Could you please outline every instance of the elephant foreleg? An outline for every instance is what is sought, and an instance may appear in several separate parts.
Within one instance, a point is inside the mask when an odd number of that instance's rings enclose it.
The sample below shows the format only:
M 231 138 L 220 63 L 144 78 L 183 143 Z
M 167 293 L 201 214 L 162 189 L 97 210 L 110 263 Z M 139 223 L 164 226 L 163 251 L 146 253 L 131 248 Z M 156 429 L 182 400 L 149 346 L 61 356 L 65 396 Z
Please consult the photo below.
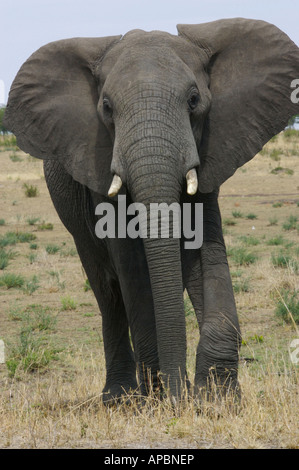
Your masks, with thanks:
M 205 242 L 201 249 L 201 257 L 203 276 L 203 294 L 204 309 L 202 322 L 200 330 L 200 339 L 197 352 L 197 363 L 195 379 L 195 386 L 198 388 L 206 387 L 211 385 L 211 380 L 215 381 L 216 386 L 220 385 L 225 392 L 230 389 L 238 390 L 237 374 L 240 342 L 241 338 L 231 280 L 224 245 L 210 242 Z
M 139 382 L 139 393 L 144 396 L 148 394 L 152 389 L 156 391 L 160 386 L 158 376 L 159 364 L 156 329 L 154 309 L 151 286 L 145 254 L 142 240 L 138 239 L 134 240 L 128 239 L 111 239 L 109 245 L 119 282 L 129 324 L 134 350 L 134 354 L 137 367 Z
M 200 338 L 197 350 L 196 362 L 195 385 L 196 390 L 210 390 L 213 382 L 225 393 L 228 389 L 233 389 L 239 393 L 239 387 L 237 379 L 238 360 L 241 338 L 233 291 L 222 232 L 221 219 L 217 198 L 218 194 L 214 193 L 199 196 L 198 202 L 203 202 L 203 246 L 198 250 L 184 250 L 183 264 L 184 282 L 196 313 L 200 332 Z
M 45 175 L 51 197 L 58 214 L 64 225 L 74 238 L 81 261 L 100 308 L 102 316 L 104 345 L 106 364 L 106 381 L 103 398 L 108 403 L 117 399 L 126 392 L 137 387 L 136 374 L 136 366 L 129 338 L 129 328 L 125 309 L 118 281 L 105 242 L 95 239 L 94 233 L 95 221 L 93 217 L 94 211 L 89 191 L 73 179 L 57 161 L 44 161 Z

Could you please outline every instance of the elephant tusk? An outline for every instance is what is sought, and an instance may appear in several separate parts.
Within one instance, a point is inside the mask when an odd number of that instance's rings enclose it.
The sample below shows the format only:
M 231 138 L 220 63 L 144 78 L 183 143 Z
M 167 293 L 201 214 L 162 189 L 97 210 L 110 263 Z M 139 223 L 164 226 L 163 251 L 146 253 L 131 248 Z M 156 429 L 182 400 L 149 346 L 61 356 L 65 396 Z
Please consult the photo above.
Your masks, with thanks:
M 186 175 L 187 185 L 187 192 L 189 195 L 193 195 L 196 194 L 198 187 L 197 173 L 195 169 L 194 168 L 190 170 L 189 170 Z
M 112 181 L 111 185 L 108 192 L 108 196 L 111 197 L 116 196 L 118 193 L 122 185 L 122 181 L 120 177 L 119 176 L 115 174 Z

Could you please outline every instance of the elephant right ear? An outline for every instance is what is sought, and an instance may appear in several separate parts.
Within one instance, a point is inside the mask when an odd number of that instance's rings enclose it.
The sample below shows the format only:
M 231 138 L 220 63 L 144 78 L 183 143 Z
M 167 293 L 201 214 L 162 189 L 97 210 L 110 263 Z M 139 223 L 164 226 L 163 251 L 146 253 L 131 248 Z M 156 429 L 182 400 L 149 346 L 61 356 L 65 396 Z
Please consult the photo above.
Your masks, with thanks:
M 95 191 L 106 195 L 112 179 L 110 169 L 112 154 L 112 143 L 108 131 L 98 116 L 97 107 L 100 91 L 99 86 L 93 73 L 94 69 L 108 50 L 120 40 L 121 36 L 99 38 L 73 38 L 50 43 L 37 50 L 21 67 L 11 87 L 4 121 L 5 127 L 16 135 L 19 147 L 26 152 L 38 158 L 59 160 L 70 175 L 77 181 Z

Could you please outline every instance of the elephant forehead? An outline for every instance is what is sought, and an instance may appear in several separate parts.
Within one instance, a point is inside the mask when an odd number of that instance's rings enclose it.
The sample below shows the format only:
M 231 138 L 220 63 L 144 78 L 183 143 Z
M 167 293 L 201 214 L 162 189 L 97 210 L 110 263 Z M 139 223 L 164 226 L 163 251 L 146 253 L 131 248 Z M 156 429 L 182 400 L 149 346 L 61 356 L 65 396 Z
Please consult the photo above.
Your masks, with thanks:
M 192 54 L 193 46 L 189 44 L 182 38 L 162 32 L 144 32 L 140 30 L 135 30 L 126 34 L 119 43 L 109 51 L 99 65 L 97 72 L 102 83 L 109 77 L 108 81 L 114 83 L 121 79 L 122 84 L 139 81 L 158 80 L 178 81 L 179 76 L 191 74 L 191 68 L 188 63 L 188 59 Z
M 138 63 L 144 66 L 149 62 L 152 66 L 168 64 L 178 60 L 178 56 L 183 59 L 189 57 L 195 47 L 183 38 L 160 31 L 155 31 L 147 32 L 140 30 L 132 30 L 125 35 L 116 45 L 109 50 L 99 65 L 103 73 L 109 74 L 109 72 L 117 62 L 125 67 Z

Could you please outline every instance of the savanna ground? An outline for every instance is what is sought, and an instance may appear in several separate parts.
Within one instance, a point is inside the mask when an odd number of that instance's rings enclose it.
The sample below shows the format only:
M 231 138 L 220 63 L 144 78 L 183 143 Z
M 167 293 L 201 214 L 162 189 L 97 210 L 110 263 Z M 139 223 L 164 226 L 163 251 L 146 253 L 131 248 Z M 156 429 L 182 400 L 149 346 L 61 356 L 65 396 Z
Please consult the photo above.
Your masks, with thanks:
M 159 402 L 150 396 L 144 408 L 122 406 L 108 409 L 101 404 L 100 395 L 105 379 L 105 369 L 100 317 L 95 299 L 89 287 L 72 239 L 61 223 L 52 205 L 45 182 L 41 162 L 20 151 L 13 140 L 0 143 L 1 172 L 0 179 L 0 338 L 5 344 L 5 363 L 0 364 L 0 448 L 274 448 L 299 448 L 298 418 L 299 414 L 298 355 L 290 343 L 299 338 L 298 326 L 299 250 L 298 246 L 299 224 L 299 132 L 293 131 L 281 134 L 270 141 L 256 158 L 237 171 L 221 188 L 220 199 L 225 236 L 243 338 L 239 374 L 243 397 L 242 406 L 238 413 L 232 413 L 226 406 L 204 403 L 200 413 L 192 401 L 186 402 L 178 414 L 166 402 Z M 186 298 L 186 317 L 188 336 L 188 373 L 192 379 L 194 372 L 196 347 L 199 335 L 194 312 Z

